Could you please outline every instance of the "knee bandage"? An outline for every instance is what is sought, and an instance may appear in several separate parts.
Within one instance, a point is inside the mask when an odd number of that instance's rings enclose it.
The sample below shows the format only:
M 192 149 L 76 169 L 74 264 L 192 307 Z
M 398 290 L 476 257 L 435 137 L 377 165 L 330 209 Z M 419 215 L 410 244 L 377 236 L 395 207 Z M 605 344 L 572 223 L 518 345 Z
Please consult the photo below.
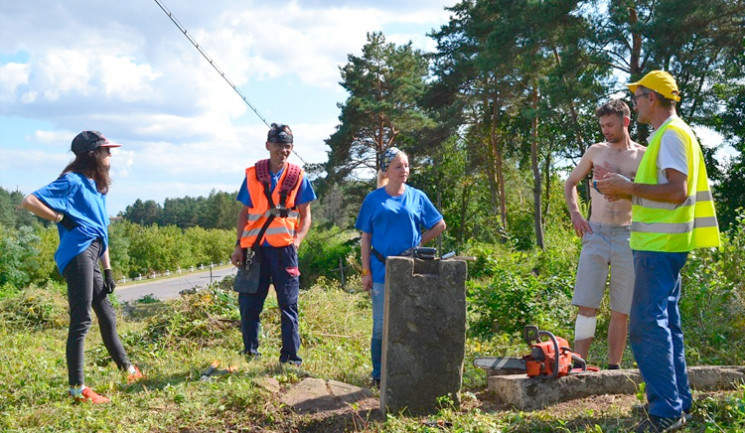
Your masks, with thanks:
M 583 340 L 593 338 L 596 328 L 597 316 L 592 316 L 590 317 L 578 314 L 575 325 L 575 340 Z

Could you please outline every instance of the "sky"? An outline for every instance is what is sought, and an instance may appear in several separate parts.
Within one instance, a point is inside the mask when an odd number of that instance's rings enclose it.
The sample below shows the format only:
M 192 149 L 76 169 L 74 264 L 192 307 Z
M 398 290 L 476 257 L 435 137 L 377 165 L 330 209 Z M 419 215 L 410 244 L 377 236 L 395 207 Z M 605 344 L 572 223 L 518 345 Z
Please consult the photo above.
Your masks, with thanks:
M 113 181 L 107 200 L 110 215 L 116 215 L 138 199 L 163 202 L 165 198 L 207 196 L 212 191 L 238 191 L 246 167 L 268 156 L 265 146 L 267 126 L 207 62 L 153 0 L 116 1 L 108 0 L 0 0 L 0 187 L 27 194 L 53 181 L 73 158 L 69 143 L 80 130 L 97 130 L 122 147 L 113 150 L 111 174 Z M 306 163 L 326 162 L 328 148 L 324 143 L 338 124 L 339 104 L 348 98 L 340 83 L 339 67 L 347 63 L 347 55 L 360 55 L 368 32 L 383 31 L 387 41 L 402 44 L 411 41 L 416 49 L 434 51 L 434 41 L 425 35 L 447 23 L 450 15 L 444 8 L 456 4 L 458 0 L 318 0 L 274 1 L 236 0 L 186 1 L 160 0 L 182 26 L 267 121 L 288 124 L 294 132 L 295 150 Z M 302 164 L 294 154 L 289 161 Z

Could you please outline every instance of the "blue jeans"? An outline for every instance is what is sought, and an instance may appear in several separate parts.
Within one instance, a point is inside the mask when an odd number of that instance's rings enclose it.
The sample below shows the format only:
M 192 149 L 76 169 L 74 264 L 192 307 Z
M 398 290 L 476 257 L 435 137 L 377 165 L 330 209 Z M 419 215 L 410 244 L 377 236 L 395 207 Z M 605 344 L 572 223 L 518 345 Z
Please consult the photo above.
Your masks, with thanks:
M 372 299 L 373 321 L 371 344 L 371 353 L 373 369 L 372 378 L 376 380 L 380 380 L 381 372 L 382 343 L 383 335 L 384 305 L 384 295 L 385 283 L 374 283 L 371 291 Z
M 640 251 L 633 251 L 636 278 L 630 317 L 629 341 L 641 374 L 645 382 L 650 414 L 661 417 L 679 417 L 684 409 L 690 408 L 692 401 L 686 366 L 683 336 L 678 304 L 681 294 L 681 282 L 680 271 L 687 259 L 687 253 L 675 253 Z
M 293 244 L 285 247 L 261 247 L 261 271 L 258 291 L 254 294 L 239 293 L 239 305 L 241 317 L 241 327 L 245 353 L 254 355 L 258 355 L 260 318 L 270 283 L 274 286 L 281 315 L 281 324 L 282 346 L 280 353 L 280 362 L 295 361 L 303 361 L 298 355 L 300 345 L 298 311 L 299 283 L 299 276 L 290 274 L 287 270 L 297 270 L 298 263 L 297 252 Z

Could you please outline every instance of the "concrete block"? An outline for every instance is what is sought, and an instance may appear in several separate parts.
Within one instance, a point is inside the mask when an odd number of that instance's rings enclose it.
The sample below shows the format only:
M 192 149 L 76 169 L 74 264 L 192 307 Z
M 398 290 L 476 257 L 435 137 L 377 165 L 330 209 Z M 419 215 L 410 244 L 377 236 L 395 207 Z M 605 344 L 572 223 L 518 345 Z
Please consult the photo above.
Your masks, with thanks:
M 633 394 L 637 392 L 639 384 L 643 381 L 638 370 L 630 369 L 627 370 L 606 370 L 576 374 L 554 379 L 529 378 L 525 375 L 488 376 L 488 389 L 496 395 L 501 401 L 521 410 L 527 411 L 540 409 L 548 405 L 564 401 L 596 395 L 611 394 Z M 737 366 L 693 366 L 688 368 L 689 379 L 692 389 L 701 391 L 730 390 L 745 382 L 745 367 Z
M 466 262 L 458 260 L 421 260 L 404 257 L 388 257 L 386 265 L 386 277 L 381 380 L 381 410 L 396 412 L 404 410 L 411 414 L 424 414 L 438 411 L 438 397 L 447 396 L 458 406 L 465 350 L 466 312 L 465 294 Z

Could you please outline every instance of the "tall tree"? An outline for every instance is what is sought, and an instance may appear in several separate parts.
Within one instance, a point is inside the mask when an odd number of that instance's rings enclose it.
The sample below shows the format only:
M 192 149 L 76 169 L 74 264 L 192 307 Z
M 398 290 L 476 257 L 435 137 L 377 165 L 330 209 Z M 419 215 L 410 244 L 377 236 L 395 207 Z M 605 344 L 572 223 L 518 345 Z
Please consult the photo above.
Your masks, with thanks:
M 325 141 L 331 148 L 326 172 L 332 179 L 341 180 L 358 168 L 376 169 L 380 155 L 396 141 L 431 123 L 419 106 L 419 100 L 424 91 L 428 70 L 427 61 L 419 50 L 413 49 L 411 43 L 400 46 L 386 42 L 382 33 L 367 33 L 367 43 L 362 50 L 362 56 L 348 55 L 348 63 L 341 68 L 342 85 L 350 95 L 344 103 L 339 105 L 341 112 L 338 130 Z
M 546 119 L 557 114 L 556 110 L 569 114 L 569 129 L 579 141 L 581 150 L 585 148 L 584 129 L 577 104 L 590 93 L 597 94 L 598 85 L 587 86 L 587 68 L 591 55 L 586 52 L 587 24 L 576 12 L 579 1 L 571 0 L 472 0 L 462 2 L 450 9 L 454 13 L 449 24 L 432 35 L 438 42 L 436 69 L 444 85 L 462 92 L 462 85 L 469 87 L 472 104 L 481 115 L 479 121 L 487 150 L 485 167 L 492 185 L 493 196 L 499 200 L 500 221 L 505 226 L 507 220 L 505 199 L 504 164 L 508 155 L 519 149 L 527 149 L 533 179 L 535 232 L 538 245 L 543 246 L 543 214 L 549 209 L 541 207 L 544 182 L 548 198 L 550 183 L 542 179 L 551 179 L 552 155 L 556 150 L 565 150 L 545 138 L 539 129 Z M 506 125 L 528 127 L 511 136 L 504 133 Z M 515 121 L 514 116 L 526 116 L 530 123 Z M 462 80 L 460 84 L 452 84 L 453 78 Z M 553 106 L 548 99 L 553 95 Z
M 630 80 L 636 80 L 651 69 L 669 70 L 676 79 L 681 92 L 682 100 L 678 107 L 679 114 L 691 124 L 705 124 L 711 116 L 722 111 L 716 89 L 717 85 L 741 82 L 745 74 L 742 69 L 734 74 L 727 74 L 728 66 L 739 61 L 742 57 L 745 34 L 745 3 L 741 0 L 714 0 L 703 2 L 679 0 L 612 0 L 607 3 L 607 14 L 603 8 L 586 8 L 588 16 L 594 27 L 592 43 L 597 53 L 604 54 L 604 61 Z M 646 128 L 639 128 L 640 140 L 646 139 L 648 132 Z
M 162 217 L 162 206 L 153 200 L 148 200 L 144 202 L 140 199 L 138 199 L 131 205 L 126 207 L 125 211 L 120 215 L 124 218 L 132 222 L 142 225 L 151 225 L 159 222 Z

